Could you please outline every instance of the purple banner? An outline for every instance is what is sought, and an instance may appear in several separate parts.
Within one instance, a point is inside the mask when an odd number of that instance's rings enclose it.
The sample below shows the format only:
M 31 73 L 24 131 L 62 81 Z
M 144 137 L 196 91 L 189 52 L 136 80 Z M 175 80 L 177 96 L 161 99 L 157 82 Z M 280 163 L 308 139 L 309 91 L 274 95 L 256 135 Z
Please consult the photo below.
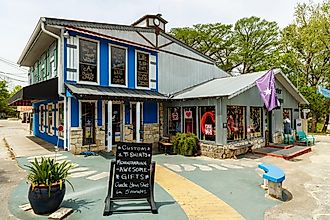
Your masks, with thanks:
M 268 111 L 270 111 L 275 108 L 279 106 L 280 106 L 279 102 L 277 98 L 275 85 L 275 81 L 274 74 L 273 70 L 269 70 L 267 73 L 256 81 L 256 84 L 260 92 L 261 97 Z

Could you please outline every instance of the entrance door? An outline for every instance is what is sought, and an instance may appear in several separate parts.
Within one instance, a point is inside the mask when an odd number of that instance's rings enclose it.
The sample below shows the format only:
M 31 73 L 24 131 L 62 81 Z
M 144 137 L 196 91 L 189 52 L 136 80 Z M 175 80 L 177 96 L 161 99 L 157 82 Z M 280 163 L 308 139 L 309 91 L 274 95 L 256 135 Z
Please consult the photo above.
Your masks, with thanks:
M 82 118 L 83 138 L 83 145 L 86 145 L 95 144 L 95 103 L 86 102 L 82 102 Z
M 272 111 L 269 111 L 269 113 L 266 109 L 267 113 L 267 125 L 268 133 L 268 137 L 265 137 L 269 139 L 268 143 L 272 142 Z
M 121 112 L 121 104 L 112 104 L 112 144 L 116 144 L 116 143 L 121 141 L 121 119 L 122 121 Z M 108 129 L 108 104 L 105 104 L 105 132 L 105 143 L 106 147 L 108 143 L 108 137 L 107 133 Z

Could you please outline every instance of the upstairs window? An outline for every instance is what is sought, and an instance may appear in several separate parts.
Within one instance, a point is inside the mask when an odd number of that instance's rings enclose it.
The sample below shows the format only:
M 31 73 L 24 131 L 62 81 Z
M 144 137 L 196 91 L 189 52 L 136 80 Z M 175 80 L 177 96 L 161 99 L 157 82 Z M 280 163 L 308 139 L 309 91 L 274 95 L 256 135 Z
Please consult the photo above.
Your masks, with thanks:
M 116 46 L 110 46 L 110 55 L 111 59 L 110 64 L 111 73 L 110 80 L 111 84 L 114 85 L 127 86 L 127 66 L 126 68 L 127 62 L 127 54 L 126 56 L 127 50 L 128 49 Z
M 98 46 L 97 42 L 81 39 L 79 39 L 79 79 L 80 81 L 89 82 L 93 82 L 97 83 L 98 81 L 98 77 L 97 72 L 98 72 L 97 68 L 98 52 Z
M 149 53 L 141 52 L 136 52 L 136 87 L 149 88 Z

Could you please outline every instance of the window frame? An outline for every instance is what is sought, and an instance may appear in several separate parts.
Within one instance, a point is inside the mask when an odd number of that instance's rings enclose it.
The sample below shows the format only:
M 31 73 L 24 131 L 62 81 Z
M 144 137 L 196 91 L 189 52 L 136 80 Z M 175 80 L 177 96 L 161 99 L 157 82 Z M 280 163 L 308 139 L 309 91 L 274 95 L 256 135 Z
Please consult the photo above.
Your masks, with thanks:
M 135 88 L 138 89 L 151 90 L 151 82 L 150 78 L 151 80 L 150 73 L 151 75 L 150 70 L 150 59 L 151 53 L 149 52 L 144 51 L 140 50 L 135 50 Z M 149 86 L 147 87 L 142 87 L 137 85 L 137 53 L 142 53 L 147 54 L 149 55 L 148 66 L 148 74 Z
M 109 51 L 109 86 L 118 87 L 127 88 L 128 86 L 128 47 L 126 47 L 114 44 L 109 43 L 108 45 Z M 125 81 L 125 85 L 116 84 L 112 84 L 111 80 L 112 72 L 112 59 L 111 55 L 112 55 L 111 51 L 111 47 L 115 47 L 120 48 L 125 50 Z
M 46 105 L 42 104 L 39 107 L 39 132 L 44 133 L 45 133 L 45 106 Z
M 97 40 L 85 37 L 79 36 L 77 36 L 77 57 L 78 61 L 77 74 L 77 83 L 81 84 L 94 85 L 99 85 L 100 81 L 100 44 L 99 40 Z M 83 40 L 97 43 L 97 64 L 96 62 L 97 71 L 96 76 L 97 74 L 97 81 L 95 82 L 88 81 L 84 81 L 80 80 L 80 40 Z
M 46 133 L 51 136 L 55 135 L 54 134 L 54 113 L 53 108 L 54 110 L 54 105 L 53 103 L 49 103 L 45 106 L 47 106 L 46 123 L 47 121 L 47 131 Z M 49 124 L 49 120 L 50 112 L 51 112 L 52 122 L 53 123 Z M 49 112 L 49 106 L 51 107 L 51 111 Z
M 251 126 L 251 122 L 252 118 L 251 119 L 252 108 L 255 108 L 260 109 L 260 131 L 260 136 L 256 136 L 255 133 L 259 133 L 259 132 L 254 132 L 253 137 L 255 138 L 259 138 L 264 137 L 263 131 L 264 121 L 263 115 L 264 115 L 263 111 L 263 107 L 259 106 L 249 106 L 249 110 L 250 112 L 248 121 L 249 126 Z M 247 130 L 252 128 L 251 127 L 247 128 L 246 132 L 248 137 L 250 136 L 251 139 L 251 132 L 247 132 L 249 131 Z
M 56 132 L 56 136 L 61 139 L 63 140 L 64 138 L 64 129 L 63 132 L 63 137 L 60 136 L 58 131 L 58 127 L 60 124 L 60 110 L 59 112 L 60 108 L 59 108 L 61 103 L 62 105 L 63 103 L 63 122 L 64 120 L 63 126 L 65 129 L 65 123 L 64 116 L 65 112 L 64 105 L 64 101 L 60 101 L 55 105 L 57 106 L 56 109 L 56 123 L 57 121 L 56 125 L 57 123 Z

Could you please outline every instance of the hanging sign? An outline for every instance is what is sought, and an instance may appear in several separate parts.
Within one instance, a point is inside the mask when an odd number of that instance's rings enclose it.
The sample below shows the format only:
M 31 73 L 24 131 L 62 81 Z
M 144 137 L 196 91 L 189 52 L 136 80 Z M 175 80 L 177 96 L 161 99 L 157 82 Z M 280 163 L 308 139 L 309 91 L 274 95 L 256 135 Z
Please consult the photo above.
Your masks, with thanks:
M 205 124 L 205 135 L 213 135 L 213 131 L 212 124 Z
M 185 112 L 185 119 L 192 119 L 192 111 L 190 110 L 186 111 Z
M 140 87 L 149 87 L 149 54 L 138 52 L 137 53 L 137 86 Z

